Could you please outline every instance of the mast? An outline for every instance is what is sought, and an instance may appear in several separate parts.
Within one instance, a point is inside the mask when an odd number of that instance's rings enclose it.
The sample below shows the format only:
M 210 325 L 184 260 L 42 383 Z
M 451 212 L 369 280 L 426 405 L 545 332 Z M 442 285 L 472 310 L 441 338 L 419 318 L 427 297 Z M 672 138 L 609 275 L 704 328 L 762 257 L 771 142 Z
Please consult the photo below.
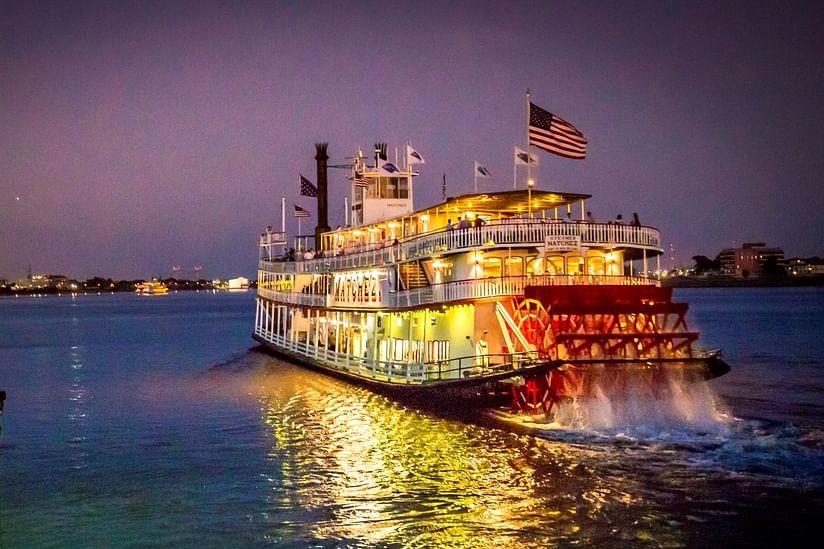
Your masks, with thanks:
M 283 239 L 283 251 L 284 255 L 286 254 L 288 243 L 286 236 L 286 196 L 282 194 L 281 215 L 281 231 Z
M 526 119 L 527 138 L 526 142 L 527 160 L 528 175 L 527 179 L 528 193 L 528 216 L 532 218 L 532 205 L 531 198 L 533 182 L 531 175 L 530 151 L 529 147 L 530 145 L 529 135 L 530 113 L 530 89 L 527 87 L 526 94 L 526 104 L 527 110 L 526 115 L 527 121 Z

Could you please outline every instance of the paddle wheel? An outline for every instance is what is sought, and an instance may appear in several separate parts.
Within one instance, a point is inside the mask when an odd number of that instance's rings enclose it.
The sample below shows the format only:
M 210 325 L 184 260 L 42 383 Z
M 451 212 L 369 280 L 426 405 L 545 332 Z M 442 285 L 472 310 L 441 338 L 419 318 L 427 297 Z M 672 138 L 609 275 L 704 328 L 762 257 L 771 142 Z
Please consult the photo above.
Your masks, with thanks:
M 688 329 L 686 321 L 687 304 L 672 302 L 672 288 L 650 286 L 589 285 L 585 286 L 527 286 L 524 297 L 512 301 L 512 321 L 523 337 L 513 339 L 527 342 L 527 347 L 519 351 L 534 352 L 536 360 L 558 364 L 545 373 L 524 377 L 521 384 L 513 384 L 513 409 L 517 412 L 550 414 L 554 406 L 562 399 L 592 396 L 598 390 L 616 394 L 630 394 L 638 390 L 653 395 L 668 391 L 673 377 L 685 381 L 696 381 L 718 376 L 726 372 L 728 368 L 717 356 L 698 353 L 692 348 L 699 334 Z

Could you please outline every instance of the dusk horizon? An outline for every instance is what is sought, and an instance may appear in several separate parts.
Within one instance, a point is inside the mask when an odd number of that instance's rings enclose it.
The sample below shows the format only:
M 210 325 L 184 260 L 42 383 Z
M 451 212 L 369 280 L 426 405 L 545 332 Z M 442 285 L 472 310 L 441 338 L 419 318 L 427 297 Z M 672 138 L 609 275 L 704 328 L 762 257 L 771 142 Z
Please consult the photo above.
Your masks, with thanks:
M 574 124 L 589 140 L 586 160 L 569 160 L 531 148 L 540 161 L 533 174 L 538 190 L 592 194 L 586 205 L 600 222 L 637 212 L 642 222 L 660 229 L 667 263 L 691 264 L 690 258 L 753 241 L 783 248 L 788 257 L 824 256 L 821 182 L 824 136 L 822 6 L 693 3 L 670 7 L 640 2 L 622 6 L 456 2 L 437 7 L 403 3 L 359 3 L 355 8 L 326 3 L 125 2 L 4 2 L 0 10 L 0 276 L 14 281 L 31 271 L 81 279 L 102 276 L 125 280 L 190 275 L 198 264 L 203 278 L 253 276 L 257 262 L 256 238 L 266 226 L 281 227 L 281 196 L 287 196 L 287 233 L 294 236 L 298 223 L 288 212 L 298 203 L 312 214 L 302 221 L 303 234 L 311 233 L 317 221 L 314 199 L 299 195 L 299 173 L 315 181 L 314 142 L 329 142 L 330 165 L 342 164 L 360 148 L 369 156 L 374 142 L 387 142 L 391 159 L 410 141 L 425 159 L 416 181 L 415 208 L 440 203 L 444 176 L 449 197 L 473 192 L 473 164 L 478 161 L 494 175 L 478 184 L 479 192 L 513 189 L 513 148 L 527 148 L 527 88 L 532 102 Z M 330 226 L 342 225 L 347 170 L 330 170 Z M 525 188 L 526 171 L 517 170 L 517 188 Z

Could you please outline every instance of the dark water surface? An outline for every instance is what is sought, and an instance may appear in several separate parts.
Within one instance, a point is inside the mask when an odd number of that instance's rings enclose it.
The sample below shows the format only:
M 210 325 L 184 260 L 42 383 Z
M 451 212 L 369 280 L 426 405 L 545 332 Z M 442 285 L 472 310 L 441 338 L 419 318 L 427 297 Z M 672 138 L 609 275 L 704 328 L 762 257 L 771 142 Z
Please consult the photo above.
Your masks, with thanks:
M 677 289 L 676 299 L 691 302 L 690 317 L 707 347 L 722 347 L 734 371 L 709 384 L 709 399 L 717 408 L 710 418 L 686 426 L 651 420 L 607 430 L 548 429 L 537 437 L 454 419 L 403 404 L 250 350 L 254 303 L 252 294 L 182 293 L 150 298 L 127 295 L 0 299 L 0 387 L 9 393 L 0 434 L 0 547 L 554 547 L 805 547 L 824 517 L 824 292 L 820 289 Z

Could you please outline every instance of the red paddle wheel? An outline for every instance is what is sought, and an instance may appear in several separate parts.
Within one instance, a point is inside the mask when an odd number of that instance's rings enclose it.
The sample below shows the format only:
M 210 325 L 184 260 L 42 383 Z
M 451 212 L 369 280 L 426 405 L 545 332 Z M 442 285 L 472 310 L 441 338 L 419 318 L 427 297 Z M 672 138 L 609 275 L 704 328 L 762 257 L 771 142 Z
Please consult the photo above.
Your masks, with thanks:
M 705 379 L 720 374 L 708 372 L 707 365 L 692 349 L 699 333 L 688 330 L 686 320 L 687 304 L 672 302 L 672 288 L 651 286 L 583 285 L 579 286 L 531 286 L 526 288 L 524 297 L 514 299 L 512 305 L 512 319 L 531 348 L 518 350 L 535 352 L 538 359 L 557 362 L 559 366 L 545 373 L 525 377 L 522 384 L 513 384 L 513 408 L 515 412 L 549 414 L 560 399 L 591 396 L 597 385 L 603 390 L 619 394 L 640 386 L 649 393 L 656 394 L 667 390 L 673 373 L 689 380 Z

